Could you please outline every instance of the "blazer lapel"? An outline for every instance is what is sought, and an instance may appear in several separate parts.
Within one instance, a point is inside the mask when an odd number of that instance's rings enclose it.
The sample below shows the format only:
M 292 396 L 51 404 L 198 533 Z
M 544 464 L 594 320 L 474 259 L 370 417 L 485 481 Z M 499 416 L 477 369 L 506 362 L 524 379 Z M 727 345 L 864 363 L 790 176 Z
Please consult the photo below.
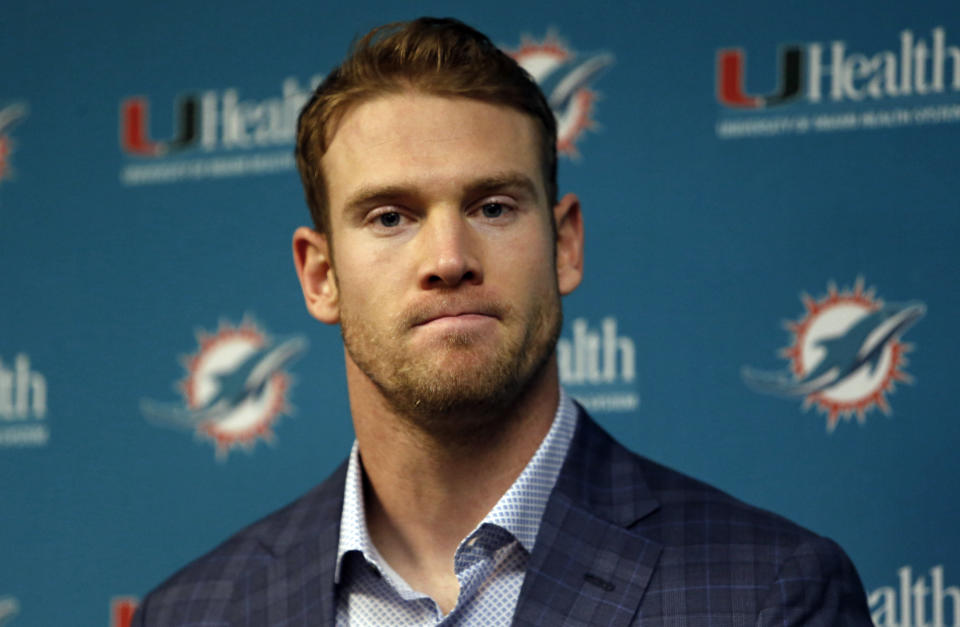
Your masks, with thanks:
M 577 432 L 546 508 L 521 591 L 513 625 L 629 625 L 636 614 L 661 552 L 661 545 L 631 531 L 632 525 L 660 507 L 636 469 L 630 453 L 614 441 L 581 408 Z
M 265 530 L 262 537 L 274 538 L 269 544 L 265 543 L 264 567 L 255 571 L 236 587 L 234 595 L 238 616 L 229 624 L 254 625 L 327 626 L 335 623 L 334 582 L 346 463 L 325 481 L 286 509 L 282 515 L 272 520 L 271 529 Z

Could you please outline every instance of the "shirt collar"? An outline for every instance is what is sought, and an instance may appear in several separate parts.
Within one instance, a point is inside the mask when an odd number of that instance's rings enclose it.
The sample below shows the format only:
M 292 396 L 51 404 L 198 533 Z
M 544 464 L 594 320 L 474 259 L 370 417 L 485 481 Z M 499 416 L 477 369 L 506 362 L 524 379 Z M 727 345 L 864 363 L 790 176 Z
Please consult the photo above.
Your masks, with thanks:
M 511 533 L 528 552 L 532 551 L 545 508 L 572 440 L 577 418 L 577 410 L 572 401 L 561 388 L 559 404 L 551 428 L 527 465 L 512 485 L 497 502 L 478 527 L 486 523 L 500 527 Z
M 561 387 L 559 402 L 551 428 L 525 468 L 477 527 L 465 540 L 477 534 L 483 525 L 493 525 L 509 532 L 528 553 L 532 551 L 546 505 L 566 455 L 576 427 L 578 413 L 575 404 Z M 354 441 L 349 458 L 345 482 L 344 502 L 341 516 L 339 540 L 335 573 L 335 584 L 340 582 L 343 559 L 349 551 L 359 551 L 366 559 L 380 565 L 382 561 L 367 532 L 363 494 L 363 480 L 358 443 Z

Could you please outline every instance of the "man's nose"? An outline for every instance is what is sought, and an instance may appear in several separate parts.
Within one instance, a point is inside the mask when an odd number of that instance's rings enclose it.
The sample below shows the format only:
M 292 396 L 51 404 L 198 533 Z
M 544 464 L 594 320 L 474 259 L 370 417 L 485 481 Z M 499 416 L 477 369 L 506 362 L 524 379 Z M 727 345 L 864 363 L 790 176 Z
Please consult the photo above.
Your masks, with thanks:
M 422 263 L 420 281 L 421 289 L 453 288 L 464 284 L 478 284 L 482 282 L 482 267 L 480 261 L 478 235 L 469 223 L 468 219 L 460 210 L 434 211 L 420 234 L 423 241 L 417 243 L 422 247 Z

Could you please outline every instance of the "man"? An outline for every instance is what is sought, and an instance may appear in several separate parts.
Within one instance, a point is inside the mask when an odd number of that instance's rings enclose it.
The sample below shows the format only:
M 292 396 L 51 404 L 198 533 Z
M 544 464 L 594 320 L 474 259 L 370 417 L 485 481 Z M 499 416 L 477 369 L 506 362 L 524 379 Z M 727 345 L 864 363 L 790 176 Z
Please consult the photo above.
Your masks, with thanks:
M 299 228 L 293 241 L 295 263 L 308 310 L 318 320 L 341 327 L 356 443 L 347 462 L 313 492 L 241 532 L 173 577 L 143 601 L 135 625 L 533 625 L 871 625 L 863 590 L 853 566 L 836 544 L 636 455 L 611 440 L 559 387 L 555 347 L 561 324 L 560 297 L 573 291 L 582 279 L 583 229 L 578 199 L 570 194 L 556 199 L 556 121 L 534 82 L 481 34 L 454 20 L 423 19 L 375 30 L 357 43 L 348 59 L 324 81 L 299 117 L 297 158 L 315 228 Z

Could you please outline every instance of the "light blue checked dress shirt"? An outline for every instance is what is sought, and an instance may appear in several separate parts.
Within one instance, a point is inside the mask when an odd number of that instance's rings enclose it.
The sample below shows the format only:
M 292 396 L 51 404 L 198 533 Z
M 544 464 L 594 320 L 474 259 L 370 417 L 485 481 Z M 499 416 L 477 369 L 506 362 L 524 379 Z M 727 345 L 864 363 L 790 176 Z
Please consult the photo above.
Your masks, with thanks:
M 459 544 L 453 565 L 461 588 L 456 605 L 446 617 L 432 598 L 411 588 L 382 558 L 368 535 L 363 502 L 362 473 L 357 442 L 353 446 L 348 463 L 335 577 L 337 588 L 336 622 L 338 626 L 477 625 L 489 626 L 510 625 L 546 504 L 568 450 L 576 426 L 577 412 L 575 405 L 561 388 L 558 408 L 551 428 L 536 452 L 520 475 L 476 528 Z

